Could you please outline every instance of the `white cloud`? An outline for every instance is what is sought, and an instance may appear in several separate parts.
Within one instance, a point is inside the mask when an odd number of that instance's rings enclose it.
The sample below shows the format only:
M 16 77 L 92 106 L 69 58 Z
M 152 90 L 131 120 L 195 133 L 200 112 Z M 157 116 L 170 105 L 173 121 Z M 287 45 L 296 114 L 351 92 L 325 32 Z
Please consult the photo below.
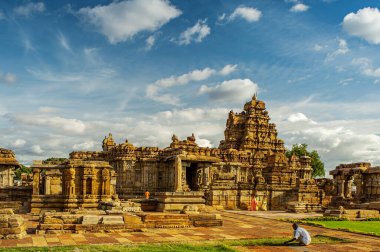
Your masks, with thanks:
M 308 121 L 309 119 L 302 113 L 294 113 L 296 114 L 292 114 L 288 117 L 288 121 L 293 122 Z
M 40 114 L 42 115 L 24 114 L 7 114 L 4 116 L 11 121 L 16 124 L 20 124 L 28 126 L 33 126 L 49 128 L 60 131 L 62 130 L 68 133 L 80 134 L 84 132 L 86 128 L 85 124 L 81 120 L 64 118 L 57 116 L 48 115 Z
M 150 50 L 155 43 L 155 36 L 152 35 L 150 36 L 146 39 L 146 45 L 145 49 L 148 50 Z
M 234 65 L 229 64 L 227 65 L 222 69 L 218 72 L 222 75 L 228 75 L 236 70 L 237 66 L 236 64 Z
M 25 146 L 26 142 L 24 139 L 16 139 L 14 143 L 13 142 L 12 146 L 18 148 L 16 147 L 21 147 Z
M 205 37 L 209 35 L 211 30 L 209 26 L 206 24 L 207 20 L 206 19 L 204 20 L 198 20 L 196 24 L 194 26 L 190 27 L 180 34 L 178 42 L 179 45 L 187 45 L 191 43 L 191 42 L 195 42 L 200 43 Z
M 352 60 L 352 64 L 354 65 L 358 65 L 359 66 L 362 73 L 363 74 L 367 76 L 374 77 L 380 77 L 380 67 L 378 68 L 374 68 L 370 59 L 366 58 L 356 58 Z
M 113 44 L 126 41 L 134 37 L 138 33 L 142 31 L 150 31 L 152 32 L 157 30 L 172 19 L 178 17 L 182 12 L 172 5 L 166 0 L 131 0 L 127 1 L 113 2 L 108 5 L 103 6 L 99 5 L 92 8 L 88 7 L 79 9 L 79 14 L 83 16 L 86 22 L 94 26 L 102 34 L 107 37 L 110 43 Z
M 343 27 L 350 35 L 359 37 L 364 39 L 370 43 L 375 44 L 380 44 L 380 13 L 379 9 L 367 7 L 359 10 L 355 13 L 350 13 L 345 16 L 343 20 Z
M 343 86 L 345 86 L 349 84 L 349 82 L 351 82 L 355 80 L 352 78 L 348 78 L 346 79 L 340 80 L 339 83 L 340 84 Z
M 291 7 L 290 11 L 293 12 L 304 12 L 308 10 L 309 8 L 310 7 L 302 3 L 297 3 Z
M 75 144 L 72 146 L 73 150 L 77 151 L 80 150 L 90 150 L 94 149 L 94 148 L 96 144 L 94 141 L 87 141 L 89 142 L 84 142 L 77 144 Z
M 237 65 L 230 65 L 230 64 L 223 67 L 222 69 L 218 71 L 214 69 L 209 68 L 205 68 L 201 70 L 195 70 L 185 74 L 178 76 L 171 76 L 167 78 L 160 79 L 155 82 L 147 87 L 146 92 L 146 96 L 151 99 L 163 103 L 173 105 L 178 105 L 180 101 L 178 98 L 173 95 L 169 94 L 162 94 L 161 90 L 169 88 L 174 86 L 185 85 L 191 82 L 196 81 L 196 82 L 208 79 L 209 78 L 214 75 L 227 75 L 231 73 L 237 69 Z
M 212 100 L 219 101 L 241 102 L 243 100 L 248 99 L 254 95 L 258 90 L 258 85 L 249 79 L 231 79 L 233 80 L 223 81 L 222 83 L 215 86 L 211 87 L 204 85 L 201 86 L 198 92 L 199 95 L 207 94 Z
M 315 44 L 313 48 L 314 51 L 321 51 L 324 47 L 324 46 L 317 44 Z
M 245 20 L 248 22 L 255 22 L 259 21 L 262 16 L 262 12 L 259 10 L 255 8 L 240 6 L 235 9 L 232 14 L 227 17 L 225 16 L 220 17 L 220 20 L 227 18 L 228 21 L 232 21 L 238 18 L 240 18 Z
M 339 45 L 337 50 L 331 53 L 327 54 L 325 61 L 333 61 L 336 57 L 340 55 L 344 55 L 348 53 L 350 51 L 347 44 L 346 40 L 342 39 L 339 39 Z
M 31 148 L 31 150 L 33 154 L 38 154 L 36 155 L 41 154 L 44 152 L 41 148 L 40 145 L 33 145 Z
M 59 32 L 57 36 L 58 39 L 61 46 L 68 51 L 71 51 L 71 48 L 65 36 L 60 32 Z
M 41 13 L 45 11 L 45 6 L 43 2 L 41 2 L 35 3 L 31 2 L 25 5 L 16 7 L 14 10 L 15 14 L 19 15 L 20 16 L 29 17 L 35 14 Z

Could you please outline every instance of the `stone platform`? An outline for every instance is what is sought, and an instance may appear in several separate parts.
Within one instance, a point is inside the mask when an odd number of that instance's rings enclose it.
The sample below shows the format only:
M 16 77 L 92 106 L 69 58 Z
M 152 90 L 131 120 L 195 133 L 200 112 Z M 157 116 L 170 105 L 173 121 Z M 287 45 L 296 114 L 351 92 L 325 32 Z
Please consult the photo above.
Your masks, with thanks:
M 158 202 L 156 211 L 163 212 L 179 212 L 183 210 L 185 206 L 192 206 L 197 208 L 197 210 L 202 211 L 205 209 L 205 205 L 204 192 L 198 191 L 192 191 L 190 192 L 163 192 L 155 193 L 154 197 L 157 198 Z
M 265 212 L 266 219 L 249 215 L 259 213 L 244 211 L 234 212 L 220 212 L 224 221 L 223 226 L 213 227 L 209 228 L 203 227 L 193 227 L 186 229 L 148 229 L 144 232 L 110 233 L 59 234 L 29 235 L 23 239 L 15 240 L 0 240 L 0 248 L 21 247 L 73 246 L 73 250 L 79 250 L 81 245 L 107 245 L 122 244 L 127 245 L 139 243 L 187 242 L 191 243 L 207 241 L 224 240 L 252 239 L 259 238 L 270 238 L 291 237 L 292 233 L 291 224 L 284 222 L 271 219 L 281 214 L 286 215 L 290 215 L 290 213 L 281 212 Z M 295 246 L 267 247 L 256 246 L 240 251 L 341 251 L 345 252 L 350 251 L 379 251 L 380 245 L 380 239 L 375 237 L 316 227 L 309 226 L 305 228 L 310 232 L 312 236 L 319 235 L 349 239 L 353 241 L 349 243 L 321 244 L 312 244 L 306 247 Z M 291 214 L 293 217 L 311 214 Z
M 147 228 L 177 228 L 204 227 L 209 227 L 222 226 L 223 222 L 221 216 L 218 214 L 203 213 L 185 214 L 163 213 L 128 213 L 118 214 L 100 210 L 90 211 L 73 213 L 67 212 L 46 212 L 43 214 L 37 227 L 36 233 L 41 234 L 54 234 L 77 233 L 100 233 L 107 232 L 111 233 L 120 232 L 143 231 Z

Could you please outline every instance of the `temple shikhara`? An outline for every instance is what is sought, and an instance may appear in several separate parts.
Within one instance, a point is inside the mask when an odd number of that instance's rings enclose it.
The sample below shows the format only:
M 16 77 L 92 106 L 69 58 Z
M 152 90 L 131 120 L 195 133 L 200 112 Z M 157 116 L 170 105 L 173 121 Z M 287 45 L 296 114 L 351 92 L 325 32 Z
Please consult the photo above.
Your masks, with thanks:
M 351 208 L 361 209 L 358 214 L 362 216 L 378 217 L 380 208 L 380 167 L 373 167 L 368 163 L 361 163 L 341 165 L 331 172 L 333 179 L 324 178 L 316 179 L 312 178 L 311 158 L 307 156 L 285 156 L 284 141 L 278 138 L 276 125 L 270 122 L 270 118 L 264 102 L 259 100 L 255 94 L 244 106 L 243 111 L 236 113 L 232 111 L 228 114 L 223 139 L 217 148 L 199 147 L 193 134 L 183 140 L 173 135 L 169 146 L 165 148 L 135 146 L 127 140 L 123 143 L 116 143 L 111 133 L 102 140 L 102 151 L 79 151 L 70 153 L 69 159 L 46 161 L 34 161 L 29 183 L 18 186 L 13 186 L 13 171 L 20 166 L 11 150 L 0 149 L 0 201 L 15 211 L 41 215 L 37 233 L 92 232 L 107 229 L 119 231 L 150 227 L 171 227 L 212 226 L 223 225 L 220 216 L 211 211 L 226 209 L 250 210 L 255 198 L 260 211 L 275 210 L 284 210 L 295 212 L 325 211 L 326 215 L 358 215 L 357 210 L 344 210 Z M 149 215 L 151 211 L 165 213 L 161 215 Z M 5 235 L 23 235 L 10 233 Z

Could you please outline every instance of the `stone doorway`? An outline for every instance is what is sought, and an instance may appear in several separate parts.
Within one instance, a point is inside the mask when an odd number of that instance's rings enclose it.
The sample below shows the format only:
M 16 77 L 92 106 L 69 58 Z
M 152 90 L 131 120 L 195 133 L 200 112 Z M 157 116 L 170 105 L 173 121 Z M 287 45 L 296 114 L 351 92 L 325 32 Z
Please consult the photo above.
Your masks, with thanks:
M 186 182 L 191 192 L 192 191 L 197 191 L 199 187 L 197 183 L 197 176 L 198 164 L 196 163 L 191 163 L 190 166 L 186 167 Z

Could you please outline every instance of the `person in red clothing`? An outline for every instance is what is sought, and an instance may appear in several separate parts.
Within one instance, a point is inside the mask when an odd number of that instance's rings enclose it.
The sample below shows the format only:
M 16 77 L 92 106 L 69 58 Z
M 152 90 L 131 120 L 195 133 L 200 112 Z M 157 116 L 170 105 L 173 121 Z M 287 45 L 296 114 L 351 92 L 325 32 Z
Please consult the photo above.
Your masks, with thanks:
M 256 211 L 257 209 L 258 203 L 255 197 L 255 195 L 252 195 L 251 207 L 251 211 Z
M 145 192 L 145 198 L 148 200 L 150 197 L 150 193 L 147 189 Z

